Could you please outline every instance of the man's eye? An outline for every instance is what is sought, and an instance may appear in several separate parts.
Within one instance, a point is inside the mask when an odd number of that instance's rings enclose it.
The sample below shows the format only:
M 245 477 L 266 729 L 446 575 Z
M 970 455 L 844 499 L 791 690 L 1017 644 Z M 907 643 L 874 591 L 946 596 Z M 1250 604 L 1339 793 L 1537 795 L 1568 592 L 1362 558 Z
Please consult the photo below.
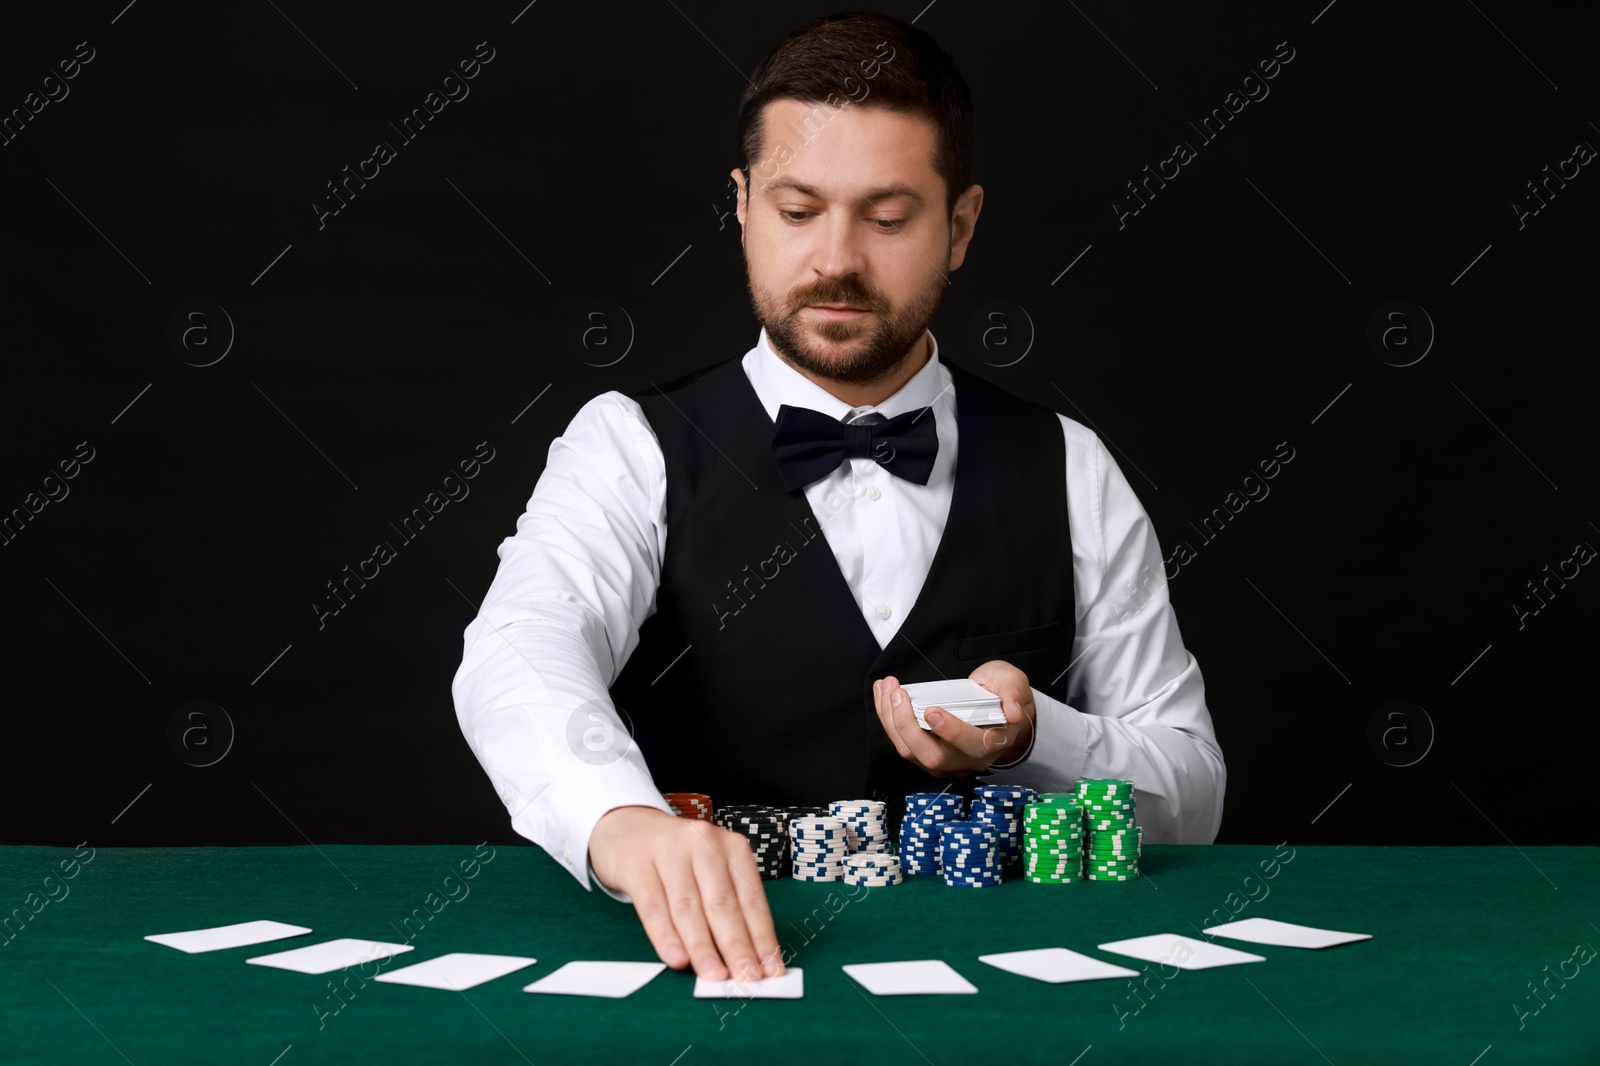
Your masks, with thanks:
M 889 233 L 898 232 L 904 223 L 902 219 L 869 219 L 875 228 L 879 228 L 880 232 Z M 787 221 L 797 225 L 814 213 L 811 212 L 780 209 L 778 213 Z

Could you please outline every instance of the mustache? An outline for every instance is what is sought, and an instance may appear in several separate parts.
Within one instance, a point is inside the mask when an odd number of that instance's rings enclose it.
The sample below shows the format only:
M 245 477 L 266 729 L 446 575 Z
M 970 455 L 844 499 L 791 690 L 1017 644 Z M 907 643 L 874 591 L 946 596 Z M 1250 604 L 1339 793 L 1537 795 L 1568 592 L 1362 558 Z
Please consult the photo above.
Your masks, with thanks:
M 870 294 L 855 292 L 843 292 L 822 290 L 809 293 L 795 301 L 794 310 L 797 312 L 804 307 L 814 304 L 843 303 L 873 311 L 880 311 L 880 301 Z

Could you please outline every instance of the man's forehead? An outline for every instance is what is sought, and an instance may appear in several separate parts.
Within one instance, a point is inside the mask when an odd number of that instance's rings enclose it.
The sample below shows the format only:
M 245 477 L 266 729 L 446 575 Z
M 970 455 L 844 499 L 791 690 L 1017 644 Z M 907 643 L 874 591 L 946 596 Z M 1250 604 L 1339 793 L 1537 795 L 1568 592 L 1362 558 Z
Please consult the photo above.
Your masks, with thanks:
M 923 116 L 854 104 L 834 108 L 782 97 L 766 105 L 763 124 L 763 159 L 751 163 L 761 189 L 771 194 L 792 193 L 834 201 L 879 200 L 895 194 L 919 202 L 938 192 L 939 180 L 933 164 L 934 135 L 932 121 Z
M 768 195 L 775 197 L 793 193 L 805 197 L 833 202 L 868 201 L 875 203 L 893 198 L 920 205 L 927 202 L 923 192 L 911 183 L 900 180 L 890 180 L 863 187 L 824 175 L 814 179 L 794 174 L 784 174 L 762 184 L 762 190 Z

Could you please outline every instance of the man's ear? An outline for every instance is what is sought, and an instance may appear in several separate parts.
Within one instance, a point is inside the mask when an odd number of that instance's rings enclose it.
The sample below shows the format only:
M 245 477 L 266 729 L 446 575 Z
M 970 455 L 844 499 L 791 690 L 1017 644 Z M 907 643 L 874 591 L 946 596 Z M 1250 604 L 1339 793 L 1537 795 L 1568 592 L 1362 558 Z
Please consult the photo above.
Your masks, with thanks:
M 729 173 L 736 186 L 736 215 L 741 227 L 741 237 L 747 218 L 749 194 L 749 177 L 747 168 L 736 167 Z
M 951 228 L 952 245 L 950 271 L 957 270 L 964 260 L 967 248 L 974 235 L 977 219 L 982 207 L 983 193 L 981 186 L 973 184 L 959 197 L 953 212 Z

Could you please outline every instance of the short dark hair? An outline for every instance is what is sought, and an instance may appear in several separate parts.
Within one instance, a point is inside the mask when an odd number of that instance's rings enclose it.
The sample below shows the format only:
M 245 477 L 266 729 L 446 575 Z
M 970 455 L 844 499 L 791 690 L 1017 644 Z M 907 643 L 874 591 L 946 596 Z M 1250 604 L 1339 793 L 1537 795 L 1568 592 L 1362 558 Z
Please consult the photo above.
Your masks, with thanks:
M 750 186 L 750 169 L 762 152 L 764 107 L 778 98 L 835 107 L 856 103 L 929 119 L 934 127 L 933 167 L 946 185 L 946 217 L 951 217 L 959 195 L 968 187 L 976 149 L 976 117 L 968 85 L 953 61 L 927 33 L 901 20 L 874 12 L 852 11 L 819 18 L 785 36 L 760 63 L 741 99 L 738 118 L 738 151 L 748 190 Z

